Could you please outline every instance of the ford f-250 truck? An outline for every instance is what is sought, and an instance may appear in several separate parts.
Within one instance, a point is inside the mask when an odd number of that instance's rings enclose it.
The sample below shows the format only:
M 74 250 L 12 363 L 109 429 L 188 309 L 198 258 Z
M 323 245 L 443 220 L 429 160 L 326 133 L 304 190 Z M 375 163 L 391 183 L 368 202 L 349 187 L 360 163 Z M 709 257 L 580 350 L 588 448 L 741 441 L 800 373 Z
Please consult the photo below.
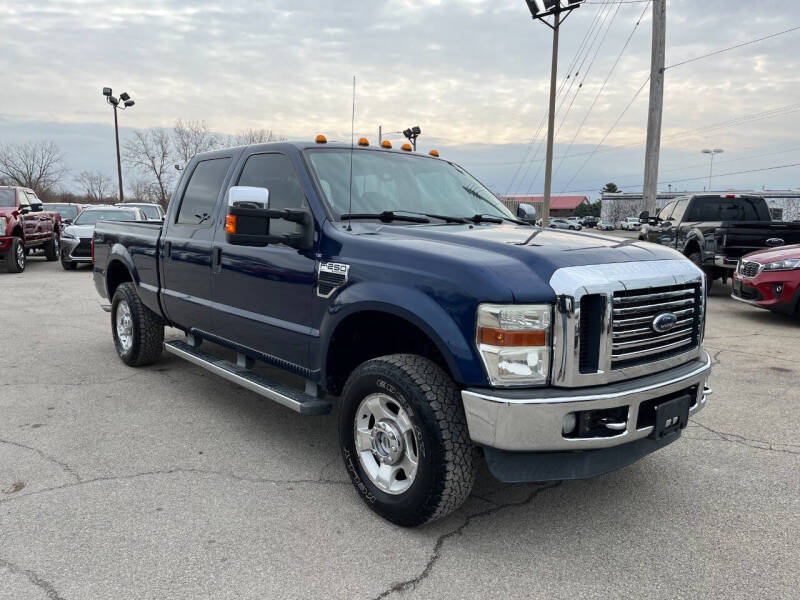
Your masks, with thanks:
M 408 527 L 443 517 L 467 499 L 481 454 L 496 477 L 507 483 L 587 478 L 620 468 L 676 440 L 692 414 L 705 407 L 711 361 L 702 347 L 705 312 L 704 278 L 701 270 L 676 251 L 649 243 L 535 227 L 516 219 L 493 194 L 457 165 L 442 159 L 379 147 L 328 144 L 321 136 L 317 142 L 255 145 L 197 155 L 186 168 L 162 224 L 101 222 L 93 233 L 94 279 L 98 293 L 111 300 L 111 329 L 117 353 L 130 366 L 148 365 L 166 350 L 307 416 L 328 413 L 336 401 L 342 457 L 356 490 L 375 512 Z M 300 377 L 296 386 L 277 382 L 258 363 L 267 363 Z M 165 324 L 184 331 L 187 339 L 164 342 Z M 208 345 L 236 351 L 236 363 L 208 351 Z
M 9 273 L 19 273 L 25 270 L 29 251 L 42 248 L 48 261 L 58 260 L 62 221 L 59 213 L 44 210 L 42 203 L 32 189 L 15 186 L 0 186 L 0 263 L 4 263 Z

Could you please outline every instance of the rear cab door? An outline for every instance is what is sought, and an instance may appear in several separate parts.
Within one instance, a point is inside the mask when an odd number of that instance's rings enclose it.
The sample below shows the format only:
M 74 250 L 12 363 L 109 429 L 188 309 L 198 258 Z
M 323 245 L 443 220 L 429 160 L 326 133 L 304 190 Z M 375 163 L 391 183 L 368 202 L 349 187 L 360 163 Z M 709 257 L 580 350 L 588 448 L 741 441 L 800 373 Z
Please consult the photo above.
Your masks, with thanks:
M 226 150 L 217 153 L 204 156 L 191 162 L 171 202 L 165 220 L 159 251 L 161 267 L 161 293 L 165 315 L 173 323 L 186 330 L 193 328 L 209 330 L 212 320 L 210 306 L 212 299 L 211 283 L 212 249 L 215 228 L 214 221 L 225 192 L 234 160 L 234 153 Z

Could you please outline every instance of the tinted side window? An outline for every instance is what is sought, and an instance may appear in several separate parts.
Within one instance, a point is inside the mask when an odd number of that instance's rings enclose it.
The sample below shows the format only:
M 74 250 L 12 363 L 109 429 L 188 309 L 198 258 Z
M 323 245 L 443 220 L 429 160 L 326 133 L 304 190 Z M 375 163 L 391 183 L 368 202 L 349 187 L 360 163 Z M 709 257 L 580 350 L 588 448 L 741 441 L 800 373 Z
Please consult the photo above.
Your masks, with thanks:
M 662 220 L 667 220 L 671 216 L 676 204 L 674 201 L 667 204 L 661 211 L 658 216 Z
M 672 221 L 676 224 L 682 221 L 684 214 L 689 203 L 689 199 L 685 199 L 677 202 L 674 211 L 671 216 L 672 217 Z
M 230 164 L 230 158 L 214 159 L 199 162 L 193 172 L 184 192 L 177 218 L 175 223 L 209 227 L 212 222 L 213 211 Z
M 728 198 L 724 199 L 702 199 L 695 203 L 690 216 L 692 221 L 747 221 L 770 220 L 763 209 L 763 200 L 752 198 Z
M 241 186 L 263 187 L 269 189 L 269 200 L 270 208 L 278 210 L 290 208 L 294 209 L 305 208 L 307 204 L 304 191 L 288 156 L 284 154 L 272 153 L 252 155 L 248 158 L 237 184 Z M 288 221 L 273 218 L 270 222 L 270 235 L 284 235 L 297 232 L 299 225 Z

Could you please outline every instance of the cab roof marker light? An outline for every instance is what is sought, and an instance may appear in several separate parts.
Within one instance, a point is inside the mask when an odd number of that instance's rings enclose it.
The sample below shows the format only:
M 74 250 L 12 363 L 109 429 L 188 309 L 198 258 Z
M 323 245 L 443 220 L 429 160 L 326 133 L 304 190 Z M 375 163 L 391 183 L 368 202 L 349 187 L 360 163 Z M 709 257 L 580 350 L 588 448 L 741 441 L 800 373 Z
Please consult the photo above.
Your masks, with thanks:
M 365 137 L 361 137 L 358 142 L 358 145 L 361 146 L 365 147 L 369 146 L 369 142 L 367 138 Z
M 434 149 L 429 152 L 429 153 L 430 156 L 437 157 L 437 159 L 440 155 L 438 151 Z
M 385 140 L 381 142 L 381 147 L 387 149 L 391 149 L 392 147 L 392 145 L 390 141 L 389 140 Z
M 410 152 L 412 151 L 412 147 L 410 144 L 406 143 L 401 146 L 402 151 Z
M 319 144 L 323 144 L 327 143 L 327 139 L 325 135 L 319 134 L 318 136 L 317 134 L 315 141 Z

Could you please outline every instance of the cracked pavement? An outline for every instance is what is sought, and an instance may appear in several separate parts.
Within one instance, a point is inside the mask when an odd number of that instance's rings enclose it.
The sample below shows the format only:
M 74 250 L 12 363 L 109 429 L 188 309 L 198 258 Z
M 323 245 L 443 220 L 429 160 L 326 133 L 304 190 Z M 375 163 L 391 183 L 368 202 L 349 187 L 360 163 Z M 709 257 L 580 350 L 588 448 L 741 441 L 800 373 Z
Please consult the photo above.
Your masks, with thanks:
M 735 303 L 719 281 L 711 292 L 706 344 L 715 361 L 710 406 L 694 417 L 681 440 L 623 470 L 591 480 L 541 485 L 502 485 L 482 469 L 472 497 L 461 510 L 444 520 L 415 530 L 400 529 L 373 515 L 350 487 L 338 453 L 334 416 L 304 418 L 169 355 L 151 367 L 134 371 L 114 356 L 107 313 L 102 312 L 87 269 L 67 272 L 34 256 L 23 275 L 0 274 L 0 307 L 5 335 L 0 367 L 0 599 L 257 598 L 665 598 L 795 598 L 800 581 L 800 462 L 795 411 L 800 403 L 800 322 Z

